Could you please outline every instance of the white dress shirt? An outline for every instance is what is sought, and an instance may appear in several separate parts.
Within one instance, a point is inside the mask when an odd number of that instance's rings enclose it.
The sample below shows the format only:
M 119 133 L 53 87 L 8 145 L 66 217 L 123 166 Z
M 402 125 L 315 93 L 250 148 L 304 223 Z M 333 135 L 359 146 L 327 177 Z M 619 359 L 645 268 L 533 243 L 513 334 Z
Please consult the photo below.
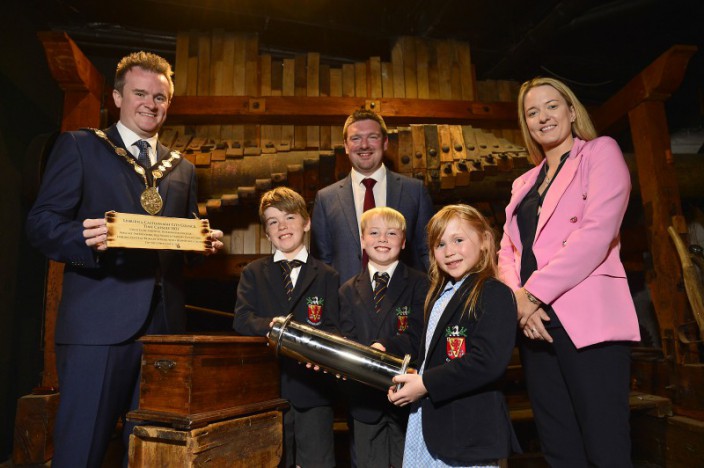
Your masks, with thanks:
M 352 168 L 351 173 L 351 180 L 358 224 L 359 227 L 361 216 L 363 212 L 364 200 L 366 189 L 362 182 L 363 179 L 370 178 L 376 180 L 373 190 L 376 207 L 386 206 L 387 182 L 387 170 L 383 164 L 379 169 L 369 176 L 365 176 Z M 361 227 L 360 229 L 360 238 L 361 236 Z

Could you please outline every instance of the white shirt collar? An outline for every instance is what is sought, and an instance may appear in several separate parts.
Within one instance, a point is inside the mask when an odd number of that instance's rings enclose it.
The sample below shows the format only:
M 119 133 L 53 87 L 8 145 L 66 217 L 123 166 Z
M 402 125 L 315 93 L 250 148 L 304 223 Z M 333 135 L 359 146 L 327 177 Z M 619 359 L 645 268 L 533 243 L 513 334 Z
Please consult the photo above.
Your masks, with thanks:
M 384 163 L 373 173 L 369 176 L 365 176 L 352 167 L 351 171 L 351 175 L 352 183 L 358 186 L 362 184 L 362 180 L 367 178 L 371 178 L 377 181 L 377 183 L 383 181 L 386 177 L 386 169 Z
M 384 270 L 379 270 L 373 266 L 371 262 L 367 264 L 370 276 L 370 280 L 373 284 L 374 280 L 374 276 L 377 272 L 381 273 L 385 272 L 389 274 L 389 283 L 393 276 L 394 272 L 400 262 L 397 260 L 387 268 Z
M 308 252 L 305 246 L 303 247 L 292 260 L 299 260 L 304 263 L 307 263 Z M 285 257 L 284 253 L 276 249 L 274 253 L 273 260 L 275 262 L 285 260 L 289 260 Z
M 144 140 L 148 142 L 150 146 L 150 154 L 156 155 L 156 151 L 158 140 L 158 133 L 149 138 L 143 138 L 127 127 L 120 121 L 117 121 L 116 127 L 128 151 L 136 157 L 139 153 L 139 149 L 133 144 L 139 140 Z

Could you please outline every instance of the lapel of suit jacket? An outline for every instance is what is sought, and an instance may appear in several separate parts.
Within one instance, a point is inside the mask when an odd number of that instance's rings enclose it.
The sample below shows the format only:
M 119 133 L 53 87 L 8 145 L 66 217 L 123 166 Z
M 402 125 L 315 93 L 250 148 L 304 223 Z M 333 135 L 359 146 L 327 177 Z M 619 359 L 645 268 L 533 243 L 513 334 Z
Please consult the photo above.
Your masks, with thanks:
M 171 178 L 168 175 L 162 179 L 158 185 L 159 194 L 160 194 L 163 200 L 165 207 L 168 196 Z M 160 161 L 166 157 L 168 157 L 170 153 L 169 149 L 159 142 L 157 142 L 157 161 Z
M 437 346 L 440 339 L 444 334 L 444 330 L 451 318 L 463 308 L 470 287 L 474 282 L 471 276 L 465 279 L 463 283 L 450 300 L 443 312 L 434 331 L 430 344 L 428 347 L 429 353 Z
M 116 124 L 113 124 L 104 131 L 108 137 L 110 141 L 118 147 L 125 149 L 130 155 L 131 153 L 127 147 L 122 139 L 118 130 Z
M 356 210 L 352 187 L 351 175 L 349 173 L 346 178 L 338 182 L 337 189 L 338 187 L 337 194 L 338 210 L 343 213 L 352 237 L 356 240 L 355 244 L 361 249 L 361 243 L 359 233 L 359 228 L 358 221 L 356 217 Z
M 355 277 L 355 289 L 360 299 L 361 303 L 365 305 L 368 313 L 373 316 L 374 303 L 373 290 L 368 268 L 365 268 L 362 272 Z
M 400 175 L 387 169 L 386 173 L 387 193 L 386 206 L 398 209 L 401 203 L 402 187 L 401 179 Z
M 112 143 L 116 146 L 125 150 L 128 154 L 132 154 L 125 144 L 117 128 L 116 124 L 113 124 L 104 131 Z M 144 182 L 140 175 L 136 174 L 129 164 L 124 165 L 126 171 L 130 173 L 129 179 L 135 181 L 133 182 L 143 190 L 144 190 Z M 114 150 L 110 149 L 110 151 L 114 156 L 114 157 L 122 159 L 122 157 L 115 154 Z
M 516 184 L 521 184 L 513 188 L 514 193 L 509 203 L 506 208 L 505 212 L 507 224 L 508 235 L 515 246 L 522 251 L 522 245 L 518 228 L 515 216 L 515 211 L 535 183 L 544 163 L 544 161 L 517 179 Z
M 294 301 L 288 301 L 288 299 L 284 287 L 283 279 L 280 266 L 273 261 L 273 255 L 270 255 L 264 265 L 264 278 L 266 278 L 268 290 L 275 300 L 281 311 L 281 315 L 288 315 L 291 311 Z
M 382 305 L 382 309 L 379 314 L 382 314 L 382 320 L 379 321 L 377 331 L 389 320 L 396 320 L 396 315 L 393 310 L 408 282 L 408 273 L 404 264 L 399 262 L 388 286 Z
M 289 304 L 289 312 L 293 310 L 300 301 L 315 279 L 317 271 L 317 267 L 312 260 L 312 257 L 309 256 L 307 262 L 301 266 L 301 269 L 294 288 L 292 299 Z
M 552 215 L 565 191 L 574 178 L 581 161 L 582 155 L 581 150 L 583 146 L 582 140 L 576 139 L 569 156 L 565 161 L 558 175 L 552 183 L 546 195 L 542 205 L 538 221 L 534 243 L 535 244 L 545 225 Z

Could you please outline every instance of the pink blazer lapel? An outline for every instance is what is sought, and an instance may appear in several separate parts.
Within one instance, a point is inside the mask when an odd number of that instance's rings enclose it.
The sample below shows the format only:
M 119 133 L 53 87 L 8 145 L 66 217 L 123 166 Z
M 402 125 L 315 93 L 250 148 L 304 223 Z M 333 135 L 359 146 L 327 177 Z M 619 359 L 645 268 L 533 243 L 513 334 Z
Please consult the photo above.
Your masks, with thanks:
M 570 156 L 565 162 L 558 176 L 553 182 L 546 195 L 541 208 L 537 226 L 535 239 L 538 238 L 543 228 L 554 212 L 557 205 L 567 188 L 573 179 L 577 171 L 581 157 L 576 157 Z
M 508 234 L 514 245 L 521 251 L 522 248 L 519 231 L 515 216 L 515 211 L 528 192 L 533 186 L 544 163 L 541 163 L 533 169 L 517 179 L 515 183 L 513 189 L 514 194 L 506 208 L 505 212 L 507 222 Z
M 583 144 L 582 140 L 576 139 L 569 156 L 561 169 L 558 177 L 554 180 L 547 193 L 542 205 L 536 229 L 536 234 L 534 242 L 538 239 L 543 228 L 554 212 L 558 203 L 576 175 L 580 166 L 582 156 L 581 151 Z

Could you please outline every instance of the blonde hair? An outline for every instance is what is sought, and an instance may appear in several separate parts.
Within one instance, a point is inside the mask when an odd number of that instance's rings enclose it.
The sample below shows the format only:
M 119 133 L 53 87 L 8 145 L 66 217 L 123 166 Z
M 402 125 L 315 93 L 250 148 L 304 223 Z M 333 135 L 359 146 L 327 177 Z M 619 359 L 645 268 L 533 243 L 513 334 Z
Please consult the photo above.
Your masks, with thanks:
M 266 222 L 264 213 L 268 208 L 273 207 L 283 212 L 291 214 L 300 214 L 306 223 L 310 218 L 309 214 L 307 210 L 305 201 L 302 196 L 290 188 L 281 186 L 283 187 L 277 187 L 264 193 L 261 197 L 259 207 L 259 215 L 261 223 L 265 226 Z
M 122 94 L 126 79 L 126 73 L 134 67 L 138 67 L 150 72 L 164 75 L 168 81 L 169 87 L 169 101 L 173 96 L 174 92 L 173 73 L 171 65 L 167 60 L 160 56 L 149 52 L 139 51 L 130 54 L 122 58 L 117 65 L 113 88 Z
M 440 269 L 433 248 L 438 245 L 450 221 L 457 218 L 468 223 L 473 230 L 479 235 L 480 239 L 486 239 L 486 249 L 482 249 L 480 253 L 480 259 L 470 272 L 476 275 L 476 279 L 465 303 L 465 310 L 471 315 L 476 315 L 477 304 L 484 284 L 488 278 L 496 278 L 498 273 L 496 257 L 496 246 L 494 232 L 485 217 L 475 208 L 465 204 L 446 205 L 432 217 L 427 226 L 427 234 L 430 264 L 428 273 L 430 281 L 430 286 L 425 302 L 425 310 L 426 320 L 433 305 L 451 277 Z
M 346 120 L 343 127 L 343 141 L 347 141 L 348 129 L 350 125 L 359 121 L 368 120 L 372 120 L 376 122 L 380 125 L 381 132 L 384 140 L 388 139 L 388 129 L 382 117 L 376 112 L 364 109 L 360 109 L 353 112 Z
M 402 230 L 405 235 L 406 229 L 406 221 L 404 216 L 395 209 L 387 207 L 375 207 L 364 212 L 361 217 L 360 224 L 361 230 L 363 233 L 372 217 L 377 216 L 381 217 L 382 219 L 389 227 Z
M 583 140 L 588 141 L 598 137 L 597 133 L 586 109 L 569 87 L 557 79 L 546 77 L 536 77 L 522 84 L 518 96 L 518 119 L 523 138 L 532 161 L 535 165 L 539 164 L 545 157 L 544 151 L 541 145 L 536 142 L 531 136 L 527 125 L 524 106 L 526 93 L 533 88 L 540 86 L 550 86 L 559 92 L 566 102 L 569 108 L 573 109 L 575 115 L 575 119 L 571 126 L 573 135 Z

